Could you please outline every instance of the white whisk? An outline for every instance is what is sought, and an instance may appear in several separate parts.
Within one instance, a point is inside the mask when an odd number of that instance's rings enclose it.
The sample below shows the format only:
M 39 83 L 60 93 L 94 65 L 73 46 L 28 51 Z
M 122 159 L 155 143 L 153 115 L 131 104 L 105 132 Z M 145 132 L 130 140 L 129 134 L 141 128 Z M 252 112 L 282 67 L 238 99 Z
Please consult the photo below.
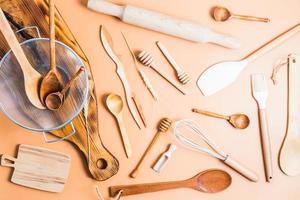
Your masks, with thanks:
M 258 178 L 257 174 L 241 164 L 219 148 L 209 137 L 200 131 L 200 129 L 196 122 L 186 119 L 184 120 L 176 121 L 174 124 L 174 133 L 175 135 L 177 140 L 184 146 L 190 149 L 198 151 L 202 153 L 208 154 L 209 156 L 214 157 L 222 161 L 236 171 L 245 177 L 252 181 L 257 182 Z M 190 139 L 179 129 L 183 129 L 181 128 L 188 128 L 190 129 L 206 143 L 212 148 L 212 150 L 202 147 L 191 139 Z

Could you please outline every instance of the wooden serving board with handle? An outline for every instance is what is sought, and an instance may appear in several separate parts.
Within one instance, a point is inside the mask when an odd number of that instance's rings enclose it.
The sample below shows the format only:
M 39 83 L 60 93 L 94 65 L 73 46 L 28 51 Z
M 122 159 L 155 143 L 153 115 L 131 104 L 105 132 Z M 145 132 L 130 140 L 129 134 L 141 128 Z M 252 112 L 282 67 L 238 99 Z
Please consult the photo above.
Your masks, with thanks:
M 98 122 L 97 99 L 96 97 L 93 78 L 89 63 L 87 58 L 74 37 L 58 11 L 57 9 L 55 14 L 56 32 L 56 39 L 64 43 L 70 47 L 80 56 L 86 67 L 89 75 L 89 99 L 86 106 L 73 122 L 76 132 L 73 136 L 66 138 L 77 146 L 85 156 L 87 161 L 89 170 L 93 178 L 100 181 L 106 180 L 116 174 L 119 168 L 119 164 L 116 158 L 103 146 L 98 130 Z M 49 11 L 48 0 L 0 0 L 0 6 L 9 20 L 12 27 L 15 31 L 28 26 L 37 26 L 41 33 L 42 37 L 49 37 L 49 19 L 48 15 Z M 2 58 L 9 49 L 9 48 L 2 35 L 0 33 L 0 58 Z M 21 41 L 37 36 L 36 35 L 33 30 L 26 30 L 25 32 L 21 32 L 18 36 Z M 52 134 L 61 138 L 65 137 L 69 132 L 70 134 L 71 127 L 66 127 L 57 131 L 53 131 Z
M 1 165 L 14 168 L 14 171 L 11 178 L 12 182 L 20 185 L 36 189 L 52 192 L 62 192 L 65 184 L 67 180 L 69 173 L 71 158 L 67 155 L 47 149 L 28 145 L 23 144 L 19 146 L 17 158 L 7 155 L 1 155 Z

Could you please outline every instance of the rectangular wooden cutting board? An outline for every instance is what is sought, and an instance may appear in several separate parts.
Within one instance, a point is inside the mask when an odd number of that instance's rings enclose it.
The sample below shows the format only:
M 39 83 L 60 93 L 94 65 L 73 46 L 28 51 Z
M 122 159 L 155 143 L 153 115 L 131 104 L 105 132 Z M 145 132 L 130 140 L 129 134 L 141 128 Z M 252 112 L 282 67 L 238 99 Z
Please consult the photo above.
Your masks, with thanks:
M 87 104 L 83 110 L 73 122 L 77 133 L 67 139 L 76 145 L 86 157 L 89 170 L 93 178 L 101 181 L 109 178 L 116 174 L 119 168 L 119 164 L 116 158 L 103 146 L 98 130 L 97 98 L 95 92 L 93 77 L 87 57 L 82 50 L 58 11 L 57 9 L 55 14 L 56 32 L 56 39 L 64 43 L 70 47 L 80 56 L 88 71 L 89 77 L 89 99 Z M 42 37 L 49 37 L 48 19 L 49 20 L 48 14 L 49 8 L 47 0 L 0 0 L 0 6 L 9 20 L 12 27 L 15 31 L 27 26 L 37 26 L 41 33 Z M 2 58 L 9 49 L 2 35 L 0 33 L 0 58 Z M 51 132 L 52 134 L 61 138 L 66 136 L 71 131 L 71 127 L 68 126 L 60 130 Z M 23 32 L 18 36 L 20 40 L 30 39 L 36 35 L 32 29 L 27 31 Z

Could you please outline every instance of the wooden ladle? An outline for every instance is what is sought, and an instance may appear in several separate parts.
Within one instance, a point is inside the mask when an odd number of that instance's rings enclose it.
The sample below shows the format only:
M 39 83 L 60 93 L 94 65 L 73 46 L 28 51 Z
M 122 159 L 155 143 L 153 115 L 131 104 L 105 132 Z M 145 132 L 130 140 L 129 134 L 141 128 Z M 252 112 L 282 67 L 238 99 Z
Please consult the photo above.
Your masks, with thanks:
M 45 103 L 46 107 L 50 110 L 56 110 L 60 108 L 63 103 L 65 95 L 65 94 L 75 81 L 79 76 L 85 69 L 84 67 L 81 67 L 71 79 L 65 86 L 61 91 L 48 94 L 45 99 Z
M 223 115 L 211 112 L 198 109 L 192 109 L 193 112 L 201 114 L 212 117 L 223 119 L 227 120 L 234 128 L 243 129 L 247 128 L 250 122 L 250 121 L 247 115 L 243 114 L 235 114 L 228 116 Z
M 54 0 L 49 0 L 49 4 L 50 8 L 49 7 L 50 23 L 50 69 L 47 74 L 46 74 L 42 80 L 39 93 L 41 101 L 46 104 L 45 101 L 46 96 L 50 94 L 51 93 L 57 92 L 62 90 L 63 86 L 63 81 L 61 76 L 57 69 L 56 65 L 55 48 L 55 13 Z
M 171 189 L 182 188 L 191 188 L 198 191 L 208 193 L 214 193 L 219 192 L 225 189 L 230 186 L 232 180 L 230 175 L 226 172 L 221 170 L 215 169 L 211 169 L 202 172 L 195 176 L 189 179 L 181 181 L 165 182 L 155 183 L 141 184 L 122 186 L 116 186 L 110 187 L 110 196 L 115 196 L 118 192 L 118 191 L 122 190 L 122 196 L 138 194 L 145 193 L 154 192 Z
M 251 21 L 268 22 L 271 20 L 267 18 L 254 17 L 254 16 L 239 15 L 231 13 L 228 9 L 224 7 L 217 6 L 212 9 L 212 17 L 213 17 L 215 21 L 222 22 L 226 21 L 233 18 L 238 19 Z
M 0 9 L 0 29 L 3 35 L 12 51 L 18 62 L 23 72 L 24 78 L 24 85 L 26 94 L 30 102 L 36 107 L 40 109 L 45 109 L 45 107 L 41 102 L 39 98 L 39 94 L 38 91 L 40 84 L 41 78 L 42 78 L 41 74 L 34 69 L 28 60 L 13 31 L 10 26 L 10 25 L 1 8 Z

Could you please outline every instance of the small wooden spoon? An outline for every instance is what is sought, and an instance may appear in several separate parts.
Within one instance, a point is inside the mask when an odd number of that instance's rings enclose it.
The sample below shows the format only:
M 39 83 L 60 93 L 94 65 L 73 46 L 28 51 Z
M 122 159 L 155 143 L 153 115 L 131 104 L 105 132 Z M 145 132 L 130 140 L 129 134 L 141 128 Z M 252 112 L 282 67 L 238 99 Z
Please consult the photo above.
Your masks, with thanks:
M 126 132 L 125 126 L 123 118 L 123 103 L 122 98 L 118 95 L 115 94 L 111 94 L 107 97 L 106 102 L 107 108 L 108 108 L 110 112 L 114 115 L 118 123 L 125 151 L 127 158 L 130 158 L 132 154 L 132 151 L 128 136 Z
M 228 9 L 224 7 L 217 6 L 213 8 L 212 17 L 213 17 L 215 21 L 222 22 L 226 21 L 233 18 L 238 19 L 252 21 L 266 22 L 270 22 L 270 19 L 266 18 L 263 18 L 251 16 L 239 15 L 231 13 Z
M 46 107 L 50 110 L 56 110 L 60 108 L 63 103 L 65 94 L 74 82 L 85 69 L 83 68 L 85 67 L 81 67 L 76 73 L 73 77 L 66 85 L 63 89 L 62 91 L 58 92 L 51 93 L 47 95 L 45 99 L 45 103 Z
M 51 93 L 57 92 L 62 90 L 63 86 L 63 81 L 61 76 L 59 72 L 57 71 L 55 53 L 55 13 L 54 0 L 49 0 L 49 4 L 50 8 L 49 7 L 50 15 L 50 44 L 50 69 L 47 74 L 46 74 L 42 80 L 39 93 L 41 101 L 46 104 L 45 101 L 46 96 L 50 94 Z
M 118 191 L 122 190 L 122 196 L 138 194 L 145 193 L 154 192 L 171 189 L 182 188 L 191 188 L 198 191 L 208 193 L 214 193 L 219 192 L 225 189 L 230 186 L 232 180 L 230 175 L 226 172 L 221 170 L 215 169 L 209 169 L 211 170 L 204 171 L 193 177 L 189 179 L 181 181 L 165 182 L 155 183 L 141 184 L 122 186 L 116 186 L 110 187 L 110 196 L 115 196 L 118 192 Z
M 197 109 L 192 109 L 193 112 L 213 117 L 227 120 L 234 128 L 243 129 L 247 128 L 250 122 L 250 121 L 247 115 L 243 114 L 235 114 L 228 116 L 223 115 L 207 111 L 205 111 Z

